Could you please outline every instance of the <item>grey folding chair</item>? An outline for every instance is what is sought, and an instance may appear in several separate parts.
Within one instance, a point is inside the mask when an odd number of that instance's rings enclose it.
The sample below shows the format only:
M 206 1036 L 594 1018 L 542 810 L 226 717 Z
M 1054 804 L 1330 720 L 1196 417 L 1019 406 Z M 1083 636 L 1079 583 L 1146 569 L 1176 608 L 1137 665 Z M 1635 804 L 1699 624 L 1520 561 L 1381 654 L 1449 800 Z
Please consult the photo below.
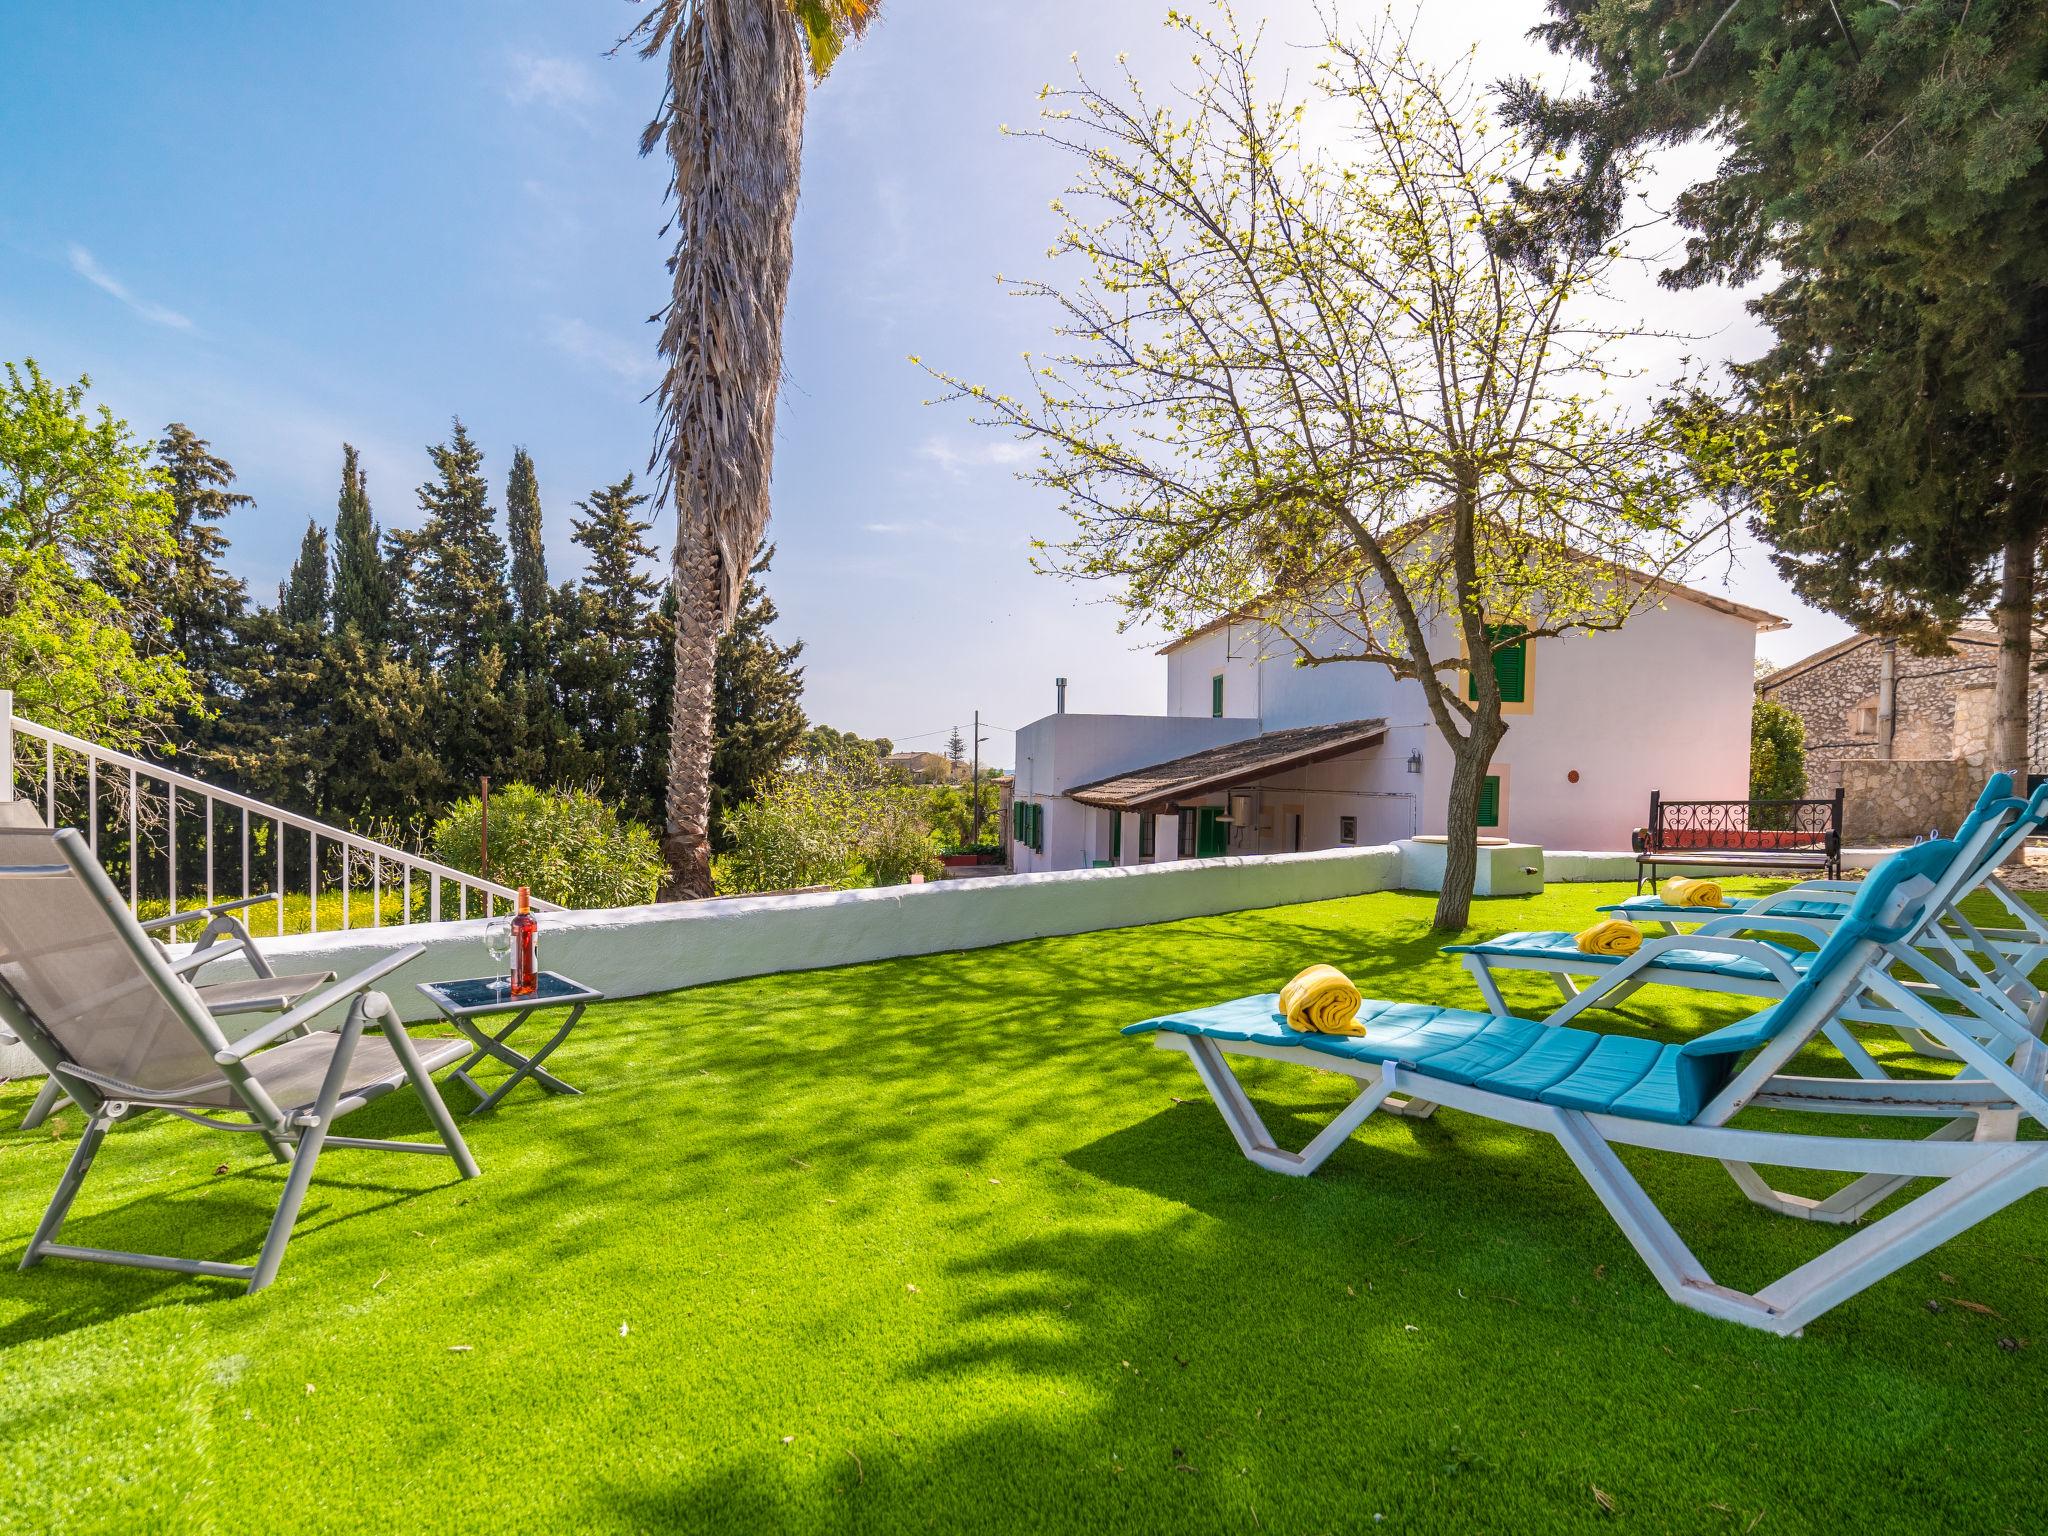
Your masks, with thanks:
M 429 1074 L 466 1056 L 466 1040 L 411 1041 L 376 982 L 423 952 L 418 945 L 398 950 L 340 982 L 317 986 L 274 1019 L 232 1044 L 204 998 L 134 919 L 76 832 L 0 827 L 0 1021 L 24 1042 L 89 1118 L 80 1141 L 21 1263 L 24 1270 L 48 1255 L 242 1280 L 253 1293 L 274 1280 L 321 1150 L 335 1146 L 451 1156 L 465 1179 L 479 1171 Z M 290 1172 L 256 1264 L 245 1265 L 61 1244 L 57 1235 L 110 1127 L 126 1117 L 161 1110 L 210 1129 L 259 1135 Z M 332 1135 L 335 1121 L 411 1081 L 439 1132 L 442 1145 Z M 308 1030 L 315 1020 L 346 1003 L 339 1030 Z M 246 1125 L 220 1117 L 245 1114 Z

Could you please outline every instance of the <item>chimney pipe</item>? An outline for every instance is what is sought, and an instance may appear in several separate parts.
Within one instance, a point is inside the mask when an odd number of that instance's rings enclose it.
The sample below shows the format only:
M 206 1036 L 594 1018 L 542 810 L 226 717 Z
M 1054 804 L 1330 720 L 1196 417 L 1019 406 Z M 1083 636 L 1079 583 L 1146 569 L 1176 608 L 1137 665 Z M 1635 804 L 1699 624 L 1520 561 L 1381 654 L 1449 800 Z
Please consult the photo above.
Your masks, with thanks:
M 1062 715 L 1066 714 L 1066 699 L 1067 679 L 1059 676 L 1056 680 L 1056 713 Z

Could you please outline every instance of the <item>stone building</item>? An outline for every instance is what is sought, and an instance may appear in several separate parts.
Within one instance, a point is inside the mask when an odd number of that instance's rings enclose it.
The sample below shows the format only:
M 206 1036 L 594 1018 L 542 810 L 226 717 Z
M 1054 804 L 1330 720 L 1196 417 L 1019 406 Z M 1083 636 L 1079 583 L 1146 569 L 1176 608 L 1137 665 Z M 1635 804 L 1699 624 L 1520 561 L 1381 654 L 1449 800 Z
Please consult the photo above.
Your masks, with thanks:
M 1997 635 L 1992 630 L 1966 627 L 1956 633 L 1946 654 L 1921 657 L 1899 644 L 1863 634 L 1850 637 L 1758 680 L 1758 693 L 1798 714 L 1805 726 L 1809 795 L 1826 795 L 1839 786 L 1846 791 L 1845 836 L 1852 842 L 1885 841 L 1953 826 L 1987 773 Z M 2048 695 L 2037 680 L 2031 694 L 2029 712 L 2030 771 L 2048 773 Z

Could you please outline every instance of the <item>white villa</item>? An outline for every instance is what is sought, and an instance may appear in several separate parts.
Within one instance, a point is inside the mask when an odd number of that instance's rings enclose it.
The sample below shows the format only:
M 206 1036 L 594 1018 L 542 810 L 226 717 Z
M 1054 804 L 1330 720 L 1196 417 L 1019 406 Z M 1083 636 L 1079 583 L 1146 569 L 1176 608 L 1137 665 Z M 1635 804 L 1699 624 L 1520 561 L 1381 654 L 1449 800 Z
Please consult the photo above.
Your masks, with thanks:
M 1018 731 L 1011 835 L 1014 868 L 1020 873 L 1234 854 L 1263 854 L 1371 844 L 1442 833 L 1452 760 L 1417 685 L 1369 662 L 1294 667 L 1255 614 L 1216 620 L 1168 644 L 1166 715 L 1073 715 L 1061 709 Z M 1622 850 L 1645 817 L 1653 790 L 1669 798 L 1738 799 L 1747 795 L 1756 635 L 1786 626 L 1783 618 L 1695 589 L 1644 577 L 1658 597 L 1617 631 L 1526 641 L 1495 653 L 1509 723 L 1481 797 L 1482 831 L 1555 849 Z M 1445 622 L 1432 654 L 1456 653 L 1455 627 Z

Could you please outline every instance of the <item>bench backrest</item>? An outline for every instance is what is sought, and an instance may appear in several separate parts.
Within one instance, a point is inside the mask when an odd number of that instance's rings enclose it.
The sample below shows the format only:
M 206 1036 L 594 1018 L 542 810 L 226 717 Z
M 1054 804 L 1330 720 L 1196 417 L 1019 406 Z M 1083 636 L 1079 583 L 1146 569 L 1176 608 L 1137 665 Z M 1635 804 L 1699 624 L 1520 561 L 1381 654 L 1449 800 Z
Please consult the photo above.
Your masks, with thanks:
M 1644 830 L 1644 852 L 1700 851 L 1737 853 L 1814 852 L 1836 855 L 1840 850 L 1844 793 L 1839 790 L 1827 799 L 1743 800 L 1668 800 L 1658 791 L 1652 791 L 1649 819 Z

